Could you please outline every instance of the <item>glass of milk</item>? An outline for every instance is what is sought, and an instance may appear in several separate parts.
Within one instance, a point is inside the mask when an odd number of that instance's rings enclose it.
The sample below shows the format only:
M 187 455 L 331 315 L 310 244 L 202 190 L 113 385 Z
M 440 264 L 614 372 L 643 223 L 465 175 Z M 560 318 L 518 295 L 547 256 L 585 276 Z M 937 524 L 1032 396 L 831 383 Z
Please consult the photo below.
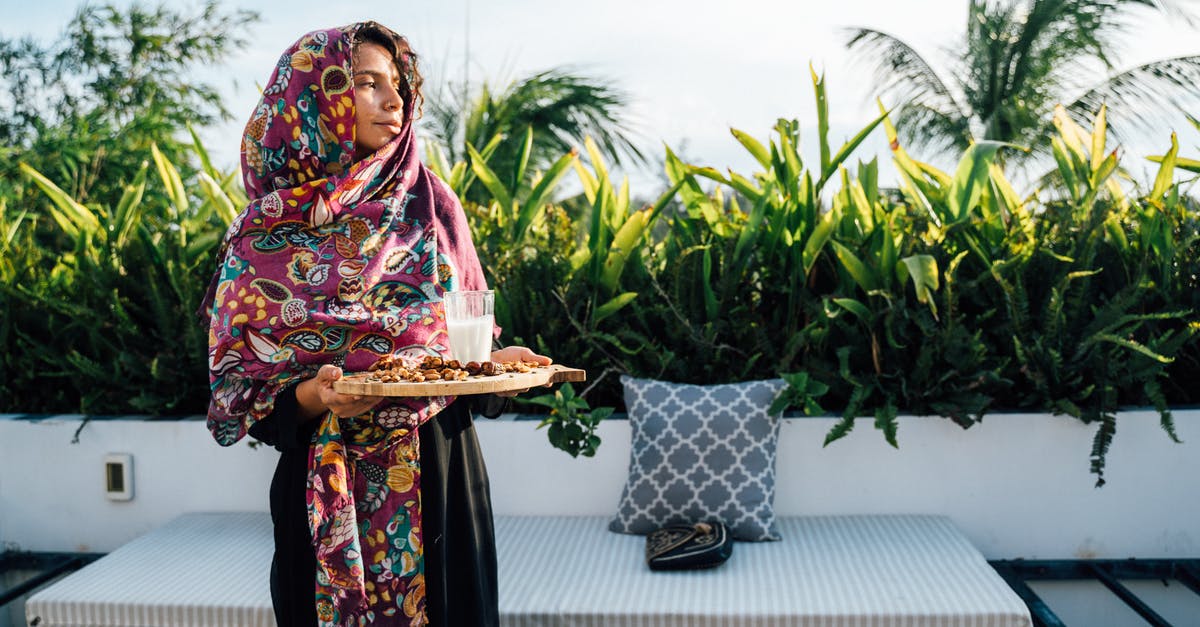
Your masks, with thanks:
M 472 291 L 452 291 L 444 293 L 444 306 L 451 353 L 453 358 L 465 364 L 471 361 L 482 363 L 490 360 L 494 323 L 494 294 L 492 290 L 474 290 Z

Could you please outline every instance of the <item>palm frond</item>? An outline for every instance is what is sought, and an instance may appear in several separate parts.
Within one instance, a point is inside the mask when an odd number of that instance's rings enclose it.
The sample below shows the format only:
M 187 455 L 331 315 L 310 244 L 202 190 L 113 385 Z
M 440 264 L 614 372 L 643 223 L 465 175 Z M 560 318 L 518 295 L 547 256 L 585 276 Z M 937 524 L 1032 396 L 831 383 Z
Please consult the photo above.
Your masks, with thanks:
M 968 111 L 926 59 L 908 44 L 896 37 L 882 31 L 865 28 L 852 28 L 845 46 L 861 60 L 872 64 L 878 96 L 888 104 L 897 106 L 896 126 L 914 146 L 946 148 L 966 145 L 970 139 Z M 921 124 L 934 124 L 933 128 L 922 129 Z
M 590 136 L 597 142 L 605 156 L 615 162 L 628 161 L 641 164 L 646 159 L 631 139 L 632 131 L 622 118 L 622 111 L 628 103 L 628 97 L 607 82 L 577 74 L 565 69 L 554 69 L 539 73 L 513 84 L 502 94 L 496 98 L 498 116 L 511 128 L 520 129 L 533 126 L 536 131 L 548 131 L 555 140 L 554 153 L 561 154 L 581 142 L 582 136 Z
M 905 145 L 936 154 L 959 152 L 965 150 L 973 140 L 968 120 L 964 117 L 933 108 L 922 102 L 912 102 L 900 108 L 894 117 L 897 131 Z
M 1114 68 L 1113 58 L 1117 51 L 1120 37 L 1126 34 L 1133 23 L 1133 13 L 1138 9 L 1161 13 L 1171 18 L 1192 22 L 1195 16 L 1189 0 L 1033 0 L 1025 19 L 1023 29 L 1040 36 L 1045 50 L 1061 58 L 1091 57 L 1097 59 L 1110 69 Z
M 1036 141 L 1047 133 L 1053 107 L 1064 100 L 1064 94 L 1086 92 L 1072 112 L 1082 123 L 1081 111 L 1090 117 L 1101 102 L 1142 99 L 1161 103 L 1166 95 L 1173 104 L 1196 95 L 1200 72 L 1193 57 L 1170 59 L 1120 73 L 1105 86 L 1095 87 L 1080 79 L 1113 69 L 1121 38 L 1132 24 L 1137 9 L 1191 21 L 1195 8 L 1188 0 L 972 0 L 969 5 L 964 41 L 947 51 L 953 62 L 952 78 L 938 75 L 927 60 L 906 43 L 882 31 L 861 27 L 851 28 L 847 48 L 871 62 L 880 95 L 899 107 L 893 119 L 908 119 L 906 129 L 897 124 L 902 136 L 915 146 L 940 147 L 962 144 L 961 135 L 1011 142 L 1035 148 L 1030 153 L 1009 162 L 1037 161 L 1045 157 L 1044 142 Z M 1154 122 L 1158 116 L 1129 116 Z
M 486 83 L 465 94 L 444 86 L 434 91 L 428 101 L 426 127 L 450 162 L 469 161 L 468 145 L 486 155 L 489 167 L 498 172 L 513 172 L 520 162 L 528 165 L 520 170 L 531 173 L 548 169 L 564 154 L 578 149 L 588 136 L 596 143 L 603 157 L 612 163 L 643 164 L 646 159 L 633 141 L 634 133 L 625 121 L 626 95 L 608 83 L 563 69 L 552 69 L 513 82 L 501 90 L 493 91 Z M 482 202 L 482 187 L 469 182 L 461 193 L 471 200 Z M 525 154 L 523 138 L 531 129 L 533 137 L 529 152 Z M 526 179 L 515 184 L 527 187 L 533 183 Z M 490 144 L 495 148 L 489 152 L 484 147 Z
M 1096 20 L 1089 20 L 1086 16 L 1091 2 L 1065 2 L 1061 0 L 1043 0 L 1034 2 L 1027 14 L 1008 15 L 1004 27 L 1013 43 L 1005 52 L 1004 65 L 1007 71 L 1002 81 L 1005 94 L 1029 101 L 1028 96 L 1042 94 L 1048 96 L 1060 85 L 1069 84 L 1073 76 L 1080 74 L 1080 63 L 1094 62 L 1092 56 L 1101 57 L 1101 62 L 1108 65 L 1104 56 L 1114 43 L 1109 40 L 1110 32 L 1096 26 Z M 1039 105 L 1049 104 L 1042 98 L 1035 98 Z
M 908 44 L 893 35 L 877 30 L 866 28 L 850 28 L 846 48 L 874 66 L 873 71 L 880 94 L 886 101 L 890 99 L 897 103 L 920 102 L 933 109 L 963 113 L 963 109 L 949 88 L 925 58 Z
M 1067 106 L 1067 110 L 1078 123 L 1087 124 L 1101 105 L 1109 105 L 1109 132 L 1120 141 L 1131 131 L 1154 132 L 1161 131 L 1174 118 L 1162 104 L 1168 103 L 1180 109 L 1188 110 L 1200 103 L 1200 55 L 1189 55 L 1155 61 L 1122 71 L 1083 93 Z

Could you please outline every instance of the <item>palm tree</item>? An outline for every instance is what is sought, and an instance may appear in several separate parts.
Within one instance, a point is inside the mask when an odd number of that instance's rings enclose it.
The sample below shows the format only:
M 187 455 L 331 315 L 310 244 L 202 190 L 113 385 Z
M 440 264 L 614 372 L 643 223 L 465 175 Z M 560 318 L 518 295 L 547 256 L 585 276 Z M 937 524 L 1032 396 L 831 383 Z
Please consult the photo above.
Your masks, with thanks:
M 609 161 L 634 165 L 644 162 L 644 157 L 630 138 L 632 133 L 621 117 L 628 100 L 624 94 L 608 84 L 560 69 L 554 69 L 517 80 L 498 93 L 493 93 L 485 83 L 475 94 L 446 96 L 449 89 L 445 86 L 430 99 L 426 108 L 427 128 L 450 162 L 469 161 L 468 144 L 481 152 L 496 136 L 503 138 L 487 160 L 489 167 L 498 172 L 511 171 L 522 150 L 526 129 L 533 128 L 533 143 L 528 162 L 528 172 L 544 170 L 560 157 L 581 145 L 585 136 L 591 136 Z M 463 195 L 471 198 L 487 194 L 477 181 Z
M 1168 103 L 1179 107 L 1200 97 L 1200 55 L 1170 58 L 1120 70 L 1116 64 L 1116 37 L 1123 32 L 1134 9 L 1140 8 L 1172 14 L 1190 20 L 1190 15 L 1175 4 L 1162 0 L 971 0 L 964 45 L 948 52 L 948 69 L 941 74 L 909 44 L 880 30 L 852 27 L 847 48 L 873 64 L 881 99 L 898 107 L 893 117 L 902 138 L 909 144 L 937 152 L 962 150 L 973 141 L 984 139 L 1004 141 L 1041 149 L 1049 145 L 1036 139 L 1051 131 L 1053 108 L 1061 103 L 1075 120 L 1087 124 L 1102 104 L 1108 103 L 1110 127 L 1117 137 L 1132 127 L 1148 128 L 1172 116 Z M 1097 75 L 1107 76 L 1101 82 L 1094 82 Z

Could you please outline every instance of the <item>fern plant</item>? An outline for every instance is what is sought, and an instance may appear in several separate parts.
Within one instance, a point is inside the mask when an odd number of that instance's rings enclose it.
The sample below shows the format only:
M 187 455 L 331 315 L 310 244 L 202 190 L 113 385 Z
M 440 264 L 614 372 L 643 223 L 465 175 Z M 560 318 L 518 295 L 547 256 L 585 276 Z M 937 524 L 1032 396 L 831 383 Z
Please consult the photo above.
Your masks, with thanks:
M 1170 365 L 1189 344 L 1194 313 L 1184 308 L 1166 308 L 1156 285 L 1165 278 L 1161 263 L 1181 232 L 1178 187 L 1172 184 L 1175 148 L 1164 158 L 1154 187 L 1145 198 L 1129 198 L 1115 177 L 1119 171 L 1118 154 L 1106 150 L 1106 111 L 1101 108 L 1089 133 L 1076 125 L 1060 110 L 1055 120 L 1059 134 L 1050 140 L 1061 186 L 1051 199 L 1019 199 L 996 164 L 961 165 L 953 178 L 912 159 L 901 149 L 894 149 L 906 199 L 927 210 L 936 226 L 930 239 L 943 256 L 954 255 L 975 292 L 965 312 L 988 317 L 983 343 L 993 355 L 1006 361 L 996 382 L 1013 382 L 1006 390 L 992 385 L 989 394 L 1001 406 L 1064 414 L 1098 425 L 1091 453 L 1091 469 L 1102 486 L 1106 455 L 1116 429 L 1116 411 L 1126 404 L 1151 404 L 1159 409 L 1167 436 L 1176 438 L 1162 387 Z M 994 153 L 1000 146 L 976 146 L 975 155 Z

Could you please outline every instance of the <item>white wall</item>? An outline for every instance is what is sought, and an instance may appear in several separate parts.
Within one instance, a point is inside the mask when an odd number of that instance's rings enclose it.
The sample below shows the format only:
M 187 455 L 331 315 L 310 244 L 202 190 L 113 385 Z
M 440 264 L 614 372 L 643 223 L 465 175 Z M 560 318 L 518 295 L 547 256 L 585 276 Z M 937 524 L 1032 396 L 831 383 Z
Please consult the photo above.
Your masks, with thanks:
M 77 445 L 70 442 L 81 422 L 77 417 L 59 417 L 36 422 L 0 419 L 0 543 L 30 551 L 87 551 L 108 552 L 185 511 L 268 511 L 268 489 L 278 454 L 267 445 L 251 449 L 246 440 L 226 449 L 216 444 L 201 420 L 171 421 L 120 420 L 90 421 L 84 426 Z M 129 502 L 117 502 L 106 500 L 103 458 L 108 453 L 129 453 L 133 456 L 134 498 Z
M 874 513 L 933 513 L 949 515 L 987 558 L 1063 559 L 1200 556 L 1200 410 L 1175 412 L 1177 432 L 1184 444 L 1173 444 L 1159 426 L 1156 412 L 1122 413 L 1108 459 L 1105 487 L 1097 489 L 1088 465 L 1094 428 L 1070 418 L 1023 414 L 992 415 L 966 431 L 944 418 L 900 417 L 899 450 L 886 443 L 869 418 L 859 419 L 852 434 L 823 449 L 824 435 L 836 421 L 827 417 L 784 420 L 778 449 L 776 509 L 778 515 L 824 515 Z M 538 442 L 530 443 L 530 423 L 481 424 L 479 429 L 487 455 L 495 507 L 503 514 L 550 514 L 561 511 L 565 502 L 580 514 L 608 515 L 616 510 L 626 471 L 630 446 L 628 421 L 606 421 L 601 428 L 602 443 L 595 459 L 575 459 L 546 445 L 543 432 L 536 432 Z
M 1055 558 L 1200 557 L 1200 410 L 1175 413 L 1182 446 L 1169 442 L 1153 412 L 1122 413 L 1108 463 L 1108 485 L 1097 490 L 1087 467 L 1093 428 L 1068 418 L 1033 415 L 992 415 L 966 432 L 943 418 L 901 417 L 898 450 L 892 449 L 864 418 L 850 436 L 824 449 L 820 445 L 834 419 L 809 418 L 784 421 L 778 459 L 777 512 L 782 515 L 923 512 L 949 515 L 987 558 Z M 267 491 L 277 454 L 267 446 L 252 449 L 244 442 L 226 449 L 215 445 L 201 421 L 95 421 L 85 426 L 78 444 L 69 443 L 79 419 L 68 417 L 34 422 L 0 419 L 0 542 L 27 550 L 108 551 L 185 511 L 267 510 Z M 494 506 L 498 514 L 611 514 L 615 509 L 625 477 L 630 447 L 628 421 L 606 421 L 599 432 L 604 441 L 595 459 L 575 459 L 550 447 L 535 422 L 483 421 L 477 422 L 491 477 Z M 135 499 L 129 503 L 109 502 L 103 495 L 103 455 L 116 452 L 133 454 Z

